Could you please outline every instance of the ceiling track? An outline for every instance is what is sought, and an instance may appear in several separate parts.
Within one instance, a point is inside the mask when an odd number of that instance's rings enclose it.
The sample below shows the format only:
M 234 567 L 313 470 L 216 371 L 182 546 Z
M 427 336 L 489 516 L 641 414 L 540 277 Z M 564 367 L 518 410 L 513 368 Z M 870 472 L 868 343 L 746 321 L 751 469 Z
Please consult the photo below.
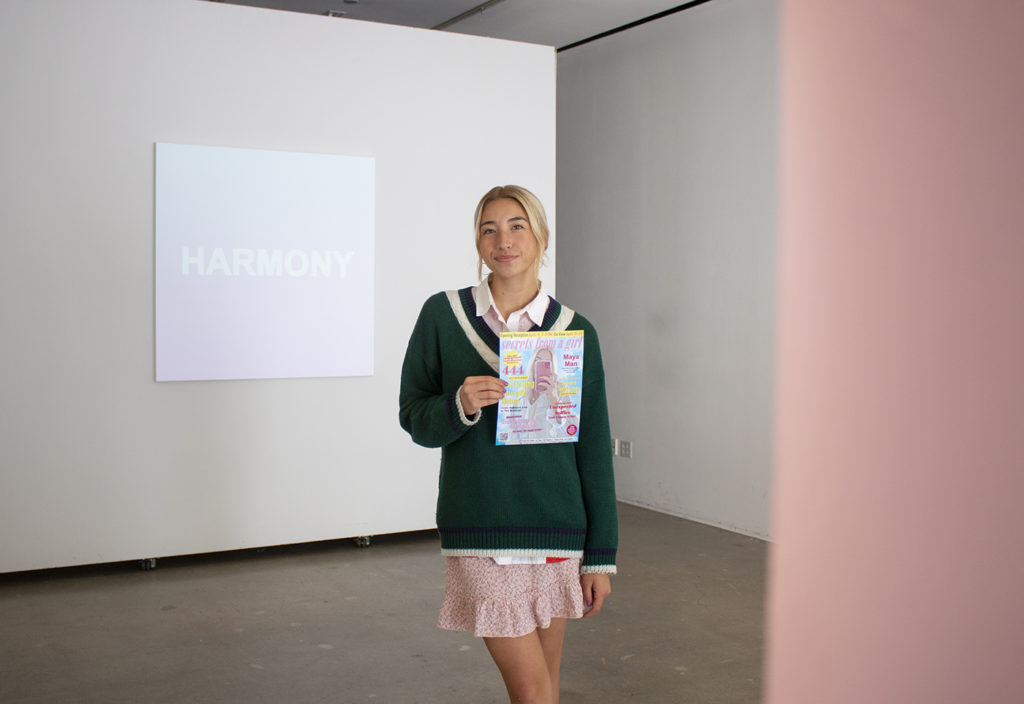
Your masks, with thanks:
M 682 4 L 640 19 L 558 48 L 555 52 L 561 52 L 610 36 L 659 19 L 683 11 L 699 6 L 711 1 L 712 0 L 691 0 Z
M 472 8 L 437 25 L 431 28 L 437 30 L 443 30 L 475 15 L 483 13 L 487 9 L 496 5 L 505 0 L 487 0 Z

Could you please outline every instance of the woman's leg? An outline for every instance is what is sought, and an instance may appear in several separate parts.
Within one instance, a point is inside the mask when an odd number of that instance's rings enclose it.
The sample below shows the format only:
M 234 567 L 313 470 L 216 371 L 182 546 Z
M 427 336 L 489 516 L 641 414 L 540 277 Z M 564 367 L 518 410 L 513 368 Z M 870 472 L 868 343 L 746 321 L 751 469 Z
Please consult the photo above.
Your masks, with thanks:
M 553 619 L 549 629 L 538 629 L 527 635 L 514 638 L 484 638 L 485 643 L 502 676 L 513 704 L 558 704 L 558 687 L 561 656 L 561 647 L 565 630 L 565 619 Z
M 565 618 L 553 618 L 549 627 L 545 629 L 540 629 L 536 631 L 540 639 L 552 687 L 553 694 L 552 703 L 559 704 L 560 680 L 560 672 L 563 644 L 567 621 Z

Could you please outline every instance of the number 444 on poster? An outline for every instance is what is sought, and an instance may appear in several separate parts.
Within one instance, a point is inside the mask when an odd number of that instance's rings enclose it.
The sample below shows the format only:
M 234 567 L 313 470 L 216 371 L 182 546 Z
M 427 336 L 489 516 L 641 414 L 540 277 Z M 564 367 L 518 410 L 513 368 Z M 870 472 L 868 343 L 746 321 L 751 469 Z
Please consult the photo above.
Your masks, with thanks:
M 511 445 L 574 442 L 578 441 L 580 418 L 584 341 L 584 331 L 562 331 L 558 332 L 509 332 L 500 334 L 499 363 L 500 378 L 508 383 L 504 397 L 498 404 L 496 445 Z

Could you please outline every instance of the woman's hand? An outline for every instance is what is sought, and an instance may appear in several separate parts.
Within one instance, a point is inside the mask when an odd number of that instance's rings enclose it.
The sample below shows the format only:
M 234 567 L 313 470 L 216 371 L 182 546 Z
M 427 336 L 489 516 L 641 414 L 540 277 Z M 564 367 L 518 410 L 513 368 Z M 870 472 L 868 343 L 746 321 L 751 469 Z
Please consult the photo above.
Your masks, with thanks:
M 464 413 L 468 416 L 476 414 L 481 408 L 497 403 L 504 395 L 507 383 L 497 377 L 487 376 L 473 376 L 465 379 L 460 391 L 460 399 Z
M 584 618 L 592 616 L 600 612 L 601 608 L 606 597 L 611 594 L 611 587 L 609 575 L 604 573 L 594 574 L 588 574 L 581 575 L 581 581 L 584 603 L 590 608 L 584 614 Z
M 529 393 L 529 401 L 532 405 L 542 396 L 547 396 L 551 404 L 558 403 L 553 377 L 547 375 L 543 375 L 537 377 Z

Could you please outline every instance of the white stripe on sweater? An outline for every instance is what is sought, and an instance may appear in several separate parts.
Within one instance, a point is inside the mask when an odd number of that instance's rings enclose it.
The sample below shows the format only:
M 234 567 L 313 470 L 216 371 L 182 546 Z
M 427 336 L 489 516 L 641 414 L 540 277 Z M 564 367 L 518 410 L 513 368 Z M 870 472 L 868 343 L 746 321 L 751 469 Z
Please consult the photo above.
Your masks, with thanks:
M 499 357 L 490 348 L 473 327 L 463 308 L 458 291 L 446 291 L 453 313 L 470 342 L 486 363 L 497 373 L 499 369 Z
M 482 358 L 496 373 L 499 369 L 499 357 L 488 345 L 474 328 L 463 307 L 458 290 L 451 290 L 445 292 L 449 300 L 450 306 L 457 320 L 471 344 Z M 559 316 L 551 327 L 551 331 L 566 331 L 574 315 L 574 311 L 563 304 Z

